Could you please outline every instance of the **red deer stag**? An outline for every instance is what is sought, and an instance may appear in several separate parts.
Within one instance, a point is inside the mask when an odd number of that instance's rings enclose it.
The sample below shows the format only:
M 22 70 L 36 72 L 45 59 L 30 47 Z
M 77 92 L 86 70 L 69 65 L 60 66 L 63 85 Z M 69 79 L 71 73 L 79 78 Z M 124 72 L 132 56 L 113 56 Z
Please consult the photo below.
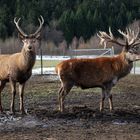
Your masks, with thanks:
M 112 96 L 110 92 L 112 88 L 117 82 L 119 79 L 129 74 L 133 66 L 133 62 L 139 60 L 140 60 L 140 56 L 138 53 L 138 46 L 136 45 L 140 44 L 140 40 L 138 37 L 139 33 L 139 29 L 137 33 L 134 32 L 129 29 L 126 30 L 126 33 L 119 30 L 118 30 L 120 34 L 124 37 L 126 42 L 125 43 L 117 41 L 112 34 L 110 28 L 109 31 L 109 35 L 105 32 L 99 32 L 100 34 L 98 35 L 101 40 L 102 45 L 104 43 L 111 42 L 123 47 L 122 52 L 116 56 L 112 57 L 102 57 L 91 59 L 72 59 L 63 61 L 56 66 L 56 72 L 58 75 L 61 82 L 61 87 L 59 91 L 59 109 L 62 113 L 64 110 L 64 100 L 66 96 L 74 85 L 77 86 L 81 87 L 83 89 L 98 87 L 102 88 L 102 97 L 100 103 L 100 111 L 102 111 L 104 107 L 104 100 L 107 95 L 107 99 L 108 97 L 111 112 L 113 109 Z
M 20 17 L 17 21 L 17 18 L 14 18 L 14 22 L 18 30 L 19 34 L 20 37 L 23 43 L 23 47 L 21 51 L 21 52 L 10 55 L 0 55 L 0 67 L 1 65 L 0 74 L 0 82 L 1 80 L 0 89 L 0 112 L 4 112 L 3 111 L 1 103 L 1 93 L 7 82 L 9 81 L 12 92 L 12 97 L 10 109 L 11 113 L 15 114 L 15 109 L 14 105 L 16 92 L 16 84 L 18 81 L 19 85 L 19 92 L 20 106 L 20 110 L 22 114 L 24 114 L 26 113 L 24 109 L 23 98 L 24 89 L 26 81 L 29 79 L 32 73 L 32 69 L 34 65 L 36 57 L 36 47 L 40 46 L 39 45 L 39 42 L 40 34 L 44 21 L 43 17 L 41 16 L 42 17 L 38 18 L 40 25 L 39 27 L 34 34 L 26 35 L 23 31 L 19 26 L 18 23 L 19 25 Z

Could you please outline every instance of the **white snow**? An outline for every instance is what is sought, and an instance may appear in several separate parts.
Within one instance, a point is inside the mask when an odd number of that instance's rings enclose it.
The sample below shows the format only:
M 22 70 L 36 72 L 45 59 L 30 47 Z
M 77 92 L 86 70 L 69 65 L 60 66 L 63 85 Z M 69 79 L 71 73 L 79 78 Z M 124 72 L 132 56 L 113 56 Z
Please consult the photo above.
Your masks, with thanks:
M 50 67 L 46 68 L 42 68 L 43 74 L 56 74 L 55 71 L 55 67 Z M 32 70 L 32 74 L 34 75 L 41 74 L 41 68 L 36 68 Z
M 70 56 L 51 56 L 46 55 L 42 56 L 42 59 L 45 60 L 63 60 L 61 61 L 65 60 L 70 59 Z M 55 71 L 55 67 L 49 67 L 45 68 L 47 67 L 43 67 L 42 72 L 43 70 L 43 74 L 56 74 Z M 41 74 L 41 68 L 36 68 L 32 70 L 33 75 L 40 74 Z M 95 56 L 83 55 L 82 56 L 78 56 L 78 58 L 94 58 L 97 56 L 93 55 Z M 135 70 L 135 74 L 140 74 L 140 67 L 136 67 Z M 40 60 L 41 58 L 41 57 L 37 55 L 36 60 Z M 134 67 L 131 71 L 132 74 L 134 74 Z
M 55 67 L 51 67 L 45 68 L 45 66 L 42 70 L 43 70 L 43 74 L 56 74 L 55 69 Z M 32 70 L 32 74 L 34 75 L 41 74 L 41 69 L 42 68 L 36 68 Z M 135 70 L 135 74 L 140 74 L 140 67 L 136 67 Z M 134 74 L 134 67 L 131 71 L 132 74 Z
M 42 58 L 42 60 L 63 60 L 70 59 L 70 56 L 53 56 L 43 55 Z M 36 58 L 36 60 L 41 60 L 41 56 L 37 55 Z

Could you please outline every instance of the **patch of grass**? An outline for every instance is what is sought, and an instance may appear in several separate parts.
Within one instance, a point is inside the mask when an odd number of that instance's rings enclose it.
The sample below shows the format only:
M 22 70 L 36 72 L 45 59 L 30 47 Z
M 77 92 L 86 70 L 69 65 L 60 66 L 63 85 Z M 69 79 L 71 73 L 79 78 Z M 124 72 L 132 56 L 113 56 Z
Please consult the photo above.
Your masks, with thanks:
M 55 67 L 59 62 L 60 64 L 61 60 L 43 60 L 42 63 L 43 63 L 43 67 Z M 41 61 L 40 60 L 36 60 L 34 67 L 35 68 L 40 68 L 41 66 Z
M 138 61 L 133 64 L 137 67 L 140 67 L 140 61 Z

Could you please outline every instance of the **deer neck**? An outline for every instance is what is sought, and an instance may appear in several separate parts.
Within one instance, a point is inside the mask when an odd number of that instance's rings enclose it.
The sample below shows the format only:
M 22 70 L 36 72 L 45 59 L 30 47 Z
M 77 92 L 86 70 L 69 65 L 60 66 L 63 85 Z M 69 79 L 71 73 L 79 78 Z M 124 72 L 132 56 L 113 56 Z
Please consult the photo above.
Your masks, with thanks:
M 130 73 L 131 70 L 133 66 L 133 63 L 127 60 L 126 55 L 126 54 L 124 51 L 122 52 L 116 57 L 117 61 L 115 61 L 116 72 L 119 78 L 121 78 L 125 76 Z
M 33 67 L 35 62 L 36 57 L 36 53 L 33 51 L 27 51 L 23 48 L 21 52 L 21 59 L 20 60 L 21 64 L 20 62 L 22 69 L 22 70 L 26 72 L 26 71 L 30 71 Z

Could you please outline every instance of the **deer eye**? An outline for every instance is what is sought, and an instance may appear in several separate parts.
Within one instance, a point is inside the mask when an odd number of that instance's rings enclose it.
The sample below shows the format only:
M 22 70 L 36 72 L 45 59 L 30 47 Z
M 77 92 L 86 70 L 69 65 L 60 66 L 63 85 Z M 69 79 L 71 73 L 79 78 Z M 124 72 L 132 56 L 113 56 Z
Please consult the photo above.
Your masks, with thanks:
M 133 53 L 133 51 L 131 50 L 129 50 L 129 53 Z

